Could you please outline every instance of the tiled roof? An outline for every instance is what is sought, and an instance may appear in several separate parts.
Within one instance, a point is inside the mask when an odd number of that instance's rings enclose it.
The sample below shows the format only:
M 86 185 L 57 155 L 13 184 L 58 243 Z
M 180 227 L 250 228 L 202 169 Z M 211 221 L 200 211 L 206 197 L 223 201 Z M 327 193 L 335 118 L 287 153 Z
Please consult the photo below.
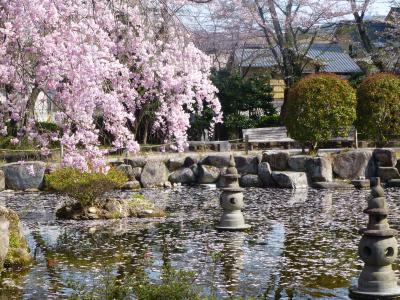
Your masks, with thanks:
M 352 58 L 346 53 L 342 49 L 338 44 L 313 44 L 308 52 L 306 56 L 310 59 L 320 61 L 323 65 L 320 71 L 324 72 L 341 73 L 361 73 L 362 71 Z M 260 49 L 239 49 L 235 51 L 235 63 L 243 67 L 258 67 L 267 68 L 275 66 L 276 62 L 273 57 L 270 50 L 265 48 Z

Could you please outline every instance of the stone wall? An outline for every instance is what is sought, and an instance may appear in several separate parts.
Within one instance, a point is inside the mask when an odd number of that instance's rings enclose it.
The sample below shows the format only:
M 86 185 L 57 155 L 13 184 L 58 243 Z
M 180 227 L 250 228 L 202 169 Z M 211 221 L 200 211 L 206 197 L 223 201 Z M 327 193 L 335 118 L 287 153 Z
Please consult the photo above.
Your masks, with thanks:
M 250 155 L 234 155 L 235 160 L 238 171 L 241 175 L 240 183 L 241 187 L 265 187 L 296 188 L 304 188 L 308 186 L 321 187 L 343 187 L 353 179 L 368 178 L 379 175 L 384 183 L 392 179 L 400 179 L 399 169 L 400 163 L 397 159 L 395 151 L 391 149 L 366 149 L 364 150 L 351 150 L 338 153 L 324 153 L 318 156 L 301 155 L 282 150 L 270 150 Z M 124 170 L 131 179 L 140 182 L 141 187 L 168 187 L 174 184 L 215 184 L 219 186 L 223 186 L 221 175 L 225 172 L 230 160 L 230 154 L 210 154 L 206 155 L 194 154 L 187 155 L 181 154 L 180 156 L 156 158 L 145 158 L 141 157 L 126 159 L 122 162 L 113 162 L 120 170 Z
M 241 176 L 240 183 L 241 187 L 264 187 L 301 188 L 312 186 L 319 188 L 326 187 L 346 187 L 346 181 L 349 185 L 351 180 L 379 176 L 384 183 L 395 181 L 400 185 L 400 163 L 393 149 L 359 149 L 330 153 L 322 153 L 317 156 L 304 155 L 288 150 L 272 150 L 256 152 L 250 155 L 234 154 L 235 163 Z M 139 156 L 119 161 L 111 161 L 110 163 L 126 174 L 131 180 L 125 185 L 125 189 L 131 189 L 159 187 L 170 187 L 175 184 L 216 184 L 220 186 L 225 185 L 221 176 L 229 165 L 230 153 L 205 154 L 195 153 L 172 154 L 159 155 Z M 16 163 L 6 164 L 0 167 L 0 189 L 29 190 L 42 188 L 43 184 L 44 173 L 52 170 L 42 162 L 34 161 L 22 163 Z

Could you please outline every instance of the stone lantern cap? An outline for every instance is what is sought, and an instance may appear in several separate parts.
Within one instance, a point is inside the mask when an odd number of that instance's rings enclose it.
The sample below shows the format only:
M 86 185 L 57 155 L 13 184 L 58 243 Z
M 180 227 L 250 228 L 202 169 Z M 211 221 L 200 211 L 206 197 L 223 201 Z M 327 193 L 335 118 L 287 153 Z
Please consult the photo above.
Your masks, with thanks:
M 238 174 L 223 174 L 225 175 L 220 175 L 223 177 L 227 179 L 235 180 L 240 178 L 241 176 Z

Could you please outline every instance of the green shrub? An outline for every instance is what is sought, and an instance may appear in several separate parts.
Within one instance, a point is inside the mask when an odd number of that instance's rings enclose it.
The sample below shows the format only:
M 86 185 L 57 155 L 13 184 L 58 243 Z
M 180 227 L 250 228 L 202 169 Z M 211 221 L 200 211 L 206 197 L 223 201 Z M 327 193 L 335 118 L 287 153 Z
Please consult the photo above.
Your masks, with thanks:
M 290 136 L 300 142 L 305 146 L 308 145 L 311 151 L 316 150 L 320 143 L 324 142 L 333 137 L 347 136 L 356 115 L 356 97 L 354 89 L 350 86 L 348 82 L 333 74 L 316 74 L 305 77 L 301 80 L 290 90 L 285 121 Z
M 277 114 L 273 114 L 275 115 L 264 115 L 260 117 L 257 121 L 256 127 L 261 128 L 266 127 L 270 127 L 279 126 L 280 124 L 280 116 Z
M 62 129 L 56 124 L 51 122 L 37 122 L 36 125 L 39 131 L 42 132 L 58 132 Z
M 362 135 L 375 141 L 380 146 L 384 145 L 391 137 L 400 135 L 400 77 L 392 74 L 380 73 L 367 77 L 358 88 L 357 95 L 358 100 L 357 105 L 357 117 L 356 126 Z
M 69 280 L 68 287 L 74 291 L 69 298 L 71 300 L 119 300 L 128 299 L 151 300 L 212 300 L 216 298 L 203 296 L 198 288 L 193 284 L 196 277 L 193 272 L 182 270 L 177 270 L 168 266 L 163 268 L 162 281 L 158 283 L 150 283 L 149 279 L 145 277 L 138 277 L 131 275 L 121 278 L 117 277 L 107 270 L 103 279 L 93 287 L 88 287 L 81 283 L 73 280 Z
M 108 191 L 110 191 L 116 188 L 120 188 L 128 179 L 123 173 L 112 167 L 107 174 L 101 173 L 97 173 L 81 172 L 80 170 L 70 167 L 65 168 L 61 168 L 47 175 L 45 179 L 46 184 L 49 189 L 68 195 L 78 200 L 83 207 L 94 204 L 96 199 Z

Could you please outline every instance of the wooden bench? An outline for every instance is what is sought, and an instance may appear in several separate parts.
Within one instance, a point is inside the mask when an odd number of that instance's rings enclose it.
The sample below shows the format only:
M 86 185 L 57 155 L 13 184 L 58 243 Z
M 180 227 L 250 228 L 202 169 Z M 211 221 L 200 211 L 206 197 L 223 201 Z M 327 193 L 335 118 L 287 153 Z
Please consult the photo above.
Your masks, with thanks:
M 286 148 L 290 148 L 290 145 L 296 142 L 295 140 L 289 137 L 287 131 L 286 127 L 269 127 L 267 128 L 258 128 L 244 129 L 242 130 L 243 136 L 245 143 L 245 151 L 252 150 L 252 144 L 260 144 L 262 143 L 269 144 L 277 143 L 282 145 Z M 358 142 L 357 133 L 356 129 L 352 126 L 349 133 L 348 137 L 338 137 L 330 139 L 327 143 L 350 143 L 352 147 L 353 145 L 358 149 Z
M 250 150 L 252 150 L 252 145 L 254 144 L 265 143 L 269 144 L 276 143 L 282 144 L 285 146 L 290 147 L 290 143 L 296 142 L 288 136 L 287 132 L 286 127 L 268 127 L 266 128 L 258 128 L 244 129 L 242 130 L 243 136 L 245 143 L 245 148 L 246 154 Z

